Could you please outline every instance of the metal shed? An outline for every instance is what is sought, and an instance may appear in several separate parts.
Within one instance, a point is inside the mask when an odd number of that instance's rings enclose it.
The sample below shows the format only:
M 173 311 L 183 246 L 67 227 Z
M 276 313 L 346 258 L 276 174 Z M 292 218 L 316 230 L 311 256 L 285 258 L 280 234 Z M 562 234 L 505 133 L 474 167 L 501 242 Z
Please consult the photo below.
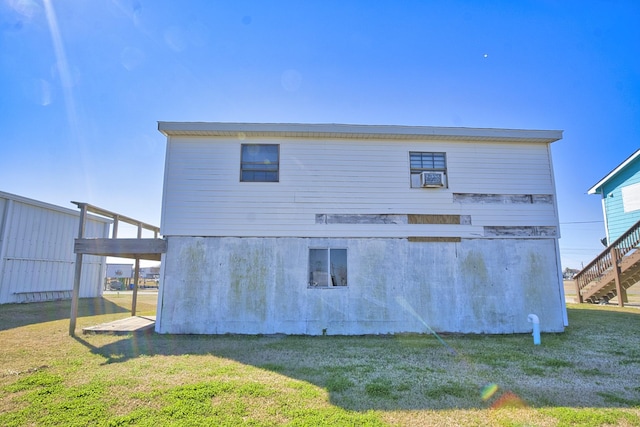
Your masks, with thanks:
M 74 279 L 75 256 L 74 251 L 74 240 L 78 234 L 79 212 L 39 201 L 0 191 L 0 304 L 32 302 L 71 298 Z M 102 282 L 106 267 L 106 258 L 102 256 L 88 256 L 84 258 L 79 297 L 99 297 L 102 293 Z M 85 235 L 100 238 L 108 236 L 111 220 L 94 216 L 87 217 Z

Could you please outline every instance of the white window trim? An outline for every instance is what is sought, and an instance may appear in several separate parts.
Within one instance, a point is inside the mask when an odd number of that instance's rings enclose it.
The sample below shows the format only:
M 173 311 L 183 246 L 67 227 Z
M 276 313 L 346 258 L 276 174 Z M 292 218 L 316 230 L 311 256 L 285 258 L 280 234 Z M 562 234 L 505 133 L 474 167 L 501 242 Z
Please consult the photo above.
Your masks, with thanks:
M 420 181 L 420 176 L 421 172 L 442 172 L 444 175 L 444 184 L 442 188 L 449 188 L 448 170 L 447 153 L 442 151 L 421 151 L 413 150 L 408 152 L 408 161 L 410 184 L 410 188 L 421 188 Z M 421 169 L 417 172 L 413 172 L 413 168 L 411 166 L 411 154 L 415 153 L 420 154 L 442 154 L 444 159 L 444 168 L 418 168 Z
M 307 252 L 307 276 L 311 275 L 311 268 L 309 256 L 311 250 L 327 250 L 327 266 L 328 270 L 326 272 L 328 276 L 328 286 L 320 285 L 313 285 L 309 277 L 307 277 L 307 289 L 348 289 L 349 285 L 348 258 L 349 260 L 348 252 L 349 252 L 347 247 L 339 246 L 309 246 Z M 331 281 L 330 268 L 330 256 L 331 250 L 345 250 L 347 258 L 347 283 L 344 285 L 333 285 Z
M 281 165 L 280 148 L 280 144 L 266 143 L 257 143 L 242 143 L 240 146 L 240 174 L 239 178 L 240 182 L 247 183 L 280 183 L 280 169 Z M 243 165 L 250 162 L 243 162 L 243 146 L 250 146 L 252 145 L 261 146 L 277 146 L 277 155 L 278 163 L 277 161 L 276 179 L 275 181 L 265 180 L 243 180 Z

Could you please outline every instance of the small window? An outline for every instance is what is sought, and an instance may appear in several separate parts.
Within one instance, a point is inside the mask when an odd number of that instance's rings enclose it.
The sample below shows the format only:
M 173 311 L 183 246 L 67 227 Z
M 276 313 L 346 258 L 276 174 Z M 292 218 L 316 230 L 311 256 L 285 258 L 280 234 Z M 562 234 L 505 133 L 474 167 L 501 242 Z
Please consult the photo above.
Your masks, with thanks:
M 347 249 L 332 249 L 324 248 L 322 249 L 309 249 L 309 286 L 325 288 L 332 287 L 347 287 Z
M 446 171 L 446 162 L 445 153 L 421 152 L 410 152 L 410 160 L 411 174 L 418 174 L 425 171 Z
M 246 182 L 279 182 L 279 145 L 253 144 L 243 144 L 241 147 L 241 181 Z
M 411 186 L 414 187 L 420 187 L 420 174 L 423 172 L 432 172 L 436 173 L 441 172 L 445 177 L 447 173 L 446 158 L 445 152 L 410 152 L 410 164 Z M 446 181 L 444 178 L 443 181 L 446 187 Z

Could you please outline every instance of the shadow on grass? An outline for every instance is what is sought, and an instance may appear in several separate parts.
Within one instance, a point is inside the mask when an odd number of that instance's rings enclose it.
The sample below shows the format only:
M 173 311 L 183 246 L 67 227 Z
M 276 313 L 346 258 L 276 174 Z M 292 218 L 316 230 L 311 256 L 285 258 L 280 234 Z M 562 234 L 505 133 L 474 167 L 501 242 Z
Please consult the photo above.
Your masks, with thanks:
M 55 301 L 36 303 L 14 304 L 5 304 L 0 306 L 1 314 L 0 331 L 28 325 L 66 319 L 70 319 L 71 300 L 63 300 L 61 301 Z M 81 298 L 78 304 L 78 317 L 93 316 L 103 314 L 125 313 L 129 310 L 103 298 Z
M 104 358 L 104 365 L 125 362 L 141 356 L 166 356 L 197 355 L 228 359 L 253 367 L 314 384 L 327 390 L 332 404 L 351 410 L 467 409 L 484 408 L 500 403 L 500 396 L 510 396 L 512 405 L 526 404 L 533 407 L 613 407 L 634 408 L 640 406 L 640 387 L 625 384 L 628 379 L 640 377 L 640 351 L 637 337 L 631 340 L 624 336 L 640 327 L 640 313 L 601 309 L 575 309 L 569 308 L 570 327 L 563 334 L 543 334 L 541 346 L 532 346 L 530 335 L 449 335 L 443 339 L 457 351 L 456 355 L 431 335 L 363 336 L 316 336 L 160 335 L 152 332 L 132 334 L 100 346 L 91 343 L 91 338 L 75 338 L 93 353 Z M 483 401 L 483 388 L 491 384 L 498 385 L 498 392 Z M 616 345 L 601 345 L 605 341 Z

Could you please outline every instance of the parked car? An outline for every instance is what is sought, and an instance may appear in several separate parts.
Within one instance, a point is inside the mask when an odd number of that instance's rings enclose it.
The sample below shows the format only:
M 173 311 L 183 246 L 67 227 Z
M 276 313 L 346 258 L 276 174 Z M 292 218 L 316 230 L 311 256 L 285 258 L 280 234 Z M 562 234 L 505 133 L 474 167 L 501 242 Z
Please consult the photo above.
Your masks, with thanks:
M 124 289 L 124 285 L 119 281 L 115 280 L 109 282 L 109 289 L 112 290 L 122 290 Z

